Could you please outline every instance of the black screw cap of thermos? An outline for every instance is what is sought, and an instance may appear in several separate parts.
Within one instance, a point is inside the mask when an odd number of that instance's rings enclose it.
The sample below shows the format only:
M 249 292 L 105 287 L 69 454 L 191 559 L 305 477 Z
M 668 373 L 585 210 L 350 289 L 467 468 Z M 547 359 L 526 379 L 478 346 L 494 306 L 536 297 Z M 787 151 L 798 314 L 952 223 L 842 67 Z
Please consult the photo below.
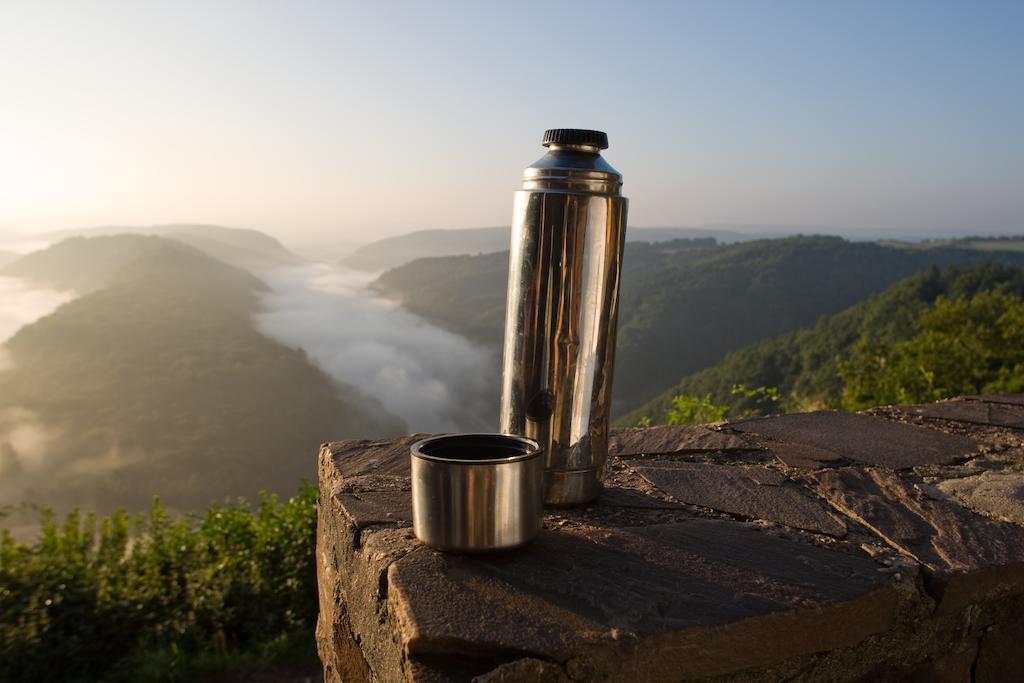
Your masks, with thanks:
M 584 129 L 550 129 L 544 132 L 543 145 L 546 147 L 552 144 L 565 145 L 585 145 L 595 147 L 602 150 L 608 148 L 608 138 L 606 132 Z

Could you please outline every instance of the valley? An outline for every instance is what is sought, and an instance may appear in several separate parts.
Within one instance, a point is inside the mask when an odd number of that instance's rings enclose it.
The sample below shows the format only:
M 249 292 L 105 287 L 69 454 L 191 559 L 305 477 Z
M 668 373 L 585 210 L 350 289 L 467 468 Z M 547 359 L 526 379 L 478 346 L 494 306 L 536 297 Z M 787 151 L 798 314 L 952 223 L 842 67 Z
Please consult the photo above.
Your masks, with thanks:
M 254 495 L 261 490 L 291 491 L 300 480 L 315 475 L 313 454 L 323 438 L 371 436 L 404 432 L 404 424 L 354 387 L 339 384 L 310 362 L 303 350 L 286 347 L 259 333 L 251 323 L 265 285 L 253 275 L 171 240 L 102 238 L 107 249 L 98 269 L 83 268 L 60 271 L 60 280 L 89 285 L 88 292 L 14 334 L 4 345 L 10 363 L 0 375 L 0 407 L 6 439 L 0 443 L 2 500 L 13 502 L 19 499 L 81 505 L 103 512 L 120 505 L 139 510 L 156 494 L 175 508 L 192 509 L 227 496 Z M 37 277 L 46 281 L 44 263 L 63 259 L 68 248 L 58 244 L 53 253 L 36 255 Z
M 381 436 L 416 431 L 490 431 L 496 421 L 508 254 L 500 252 L 417 258 L 382 273 L 308 261 L 260 232 L 205 226 L 166 226 L 141 233 L 74 235 L 0 266 L 0 293 L 23 306 L 0 309 L 0 446 L 0 504 L 29 500 L 106 512 L 118 506 L 141 510 L 155 494 L 176 509 L 195 509 L 226 497 L 289 490 L 312 475 L 316 446 L 325 439 Z M 837 237 L 801 236 L 721 244 L 708 235 L 693 238 L 628 242 L 623 269 L 614 415 L 621 425 L 664 420 L 675 395 L 703 396 L 738 410 L 781 408 L 732 391 L 735 384 L 776 389 L 787 407 L 838 407 L 842 386 L 835 361 L 866 334 L 887 342 L 910 334 L 914 314 L 943 294 L 952 296 L 996 288 L 1022 292 L 1022 252 L 991 250 L 1002 241 L 917 245 L 852 242 Z M 385 257 L 402 259 L 421 238 L 415 234 Z M 494 239 L 495 227 L 461 239 Z
M 1024 266 L 1024 253 L 984 251 L 953 245 L 929 249 L 911 249 L 825 236 L 800 236 L 723 245 L 687 240 L 658 243 L 631 242 L 627 246 L 623 263 L 613 415 L 624 416 L 671 387 L 684 377 L 720 362 L 726 354 L 762 340 L 815 324 L 820 317 L 838 313 L 901 280 L 933 267 L 966 266 L 991 260 L 1010 266 Z M 399 299 L 411 311 L 496 349 L 502 343 L 508 252 L 488 254 L 417 260 L 382 274 L 375 284 L 382 292 Z

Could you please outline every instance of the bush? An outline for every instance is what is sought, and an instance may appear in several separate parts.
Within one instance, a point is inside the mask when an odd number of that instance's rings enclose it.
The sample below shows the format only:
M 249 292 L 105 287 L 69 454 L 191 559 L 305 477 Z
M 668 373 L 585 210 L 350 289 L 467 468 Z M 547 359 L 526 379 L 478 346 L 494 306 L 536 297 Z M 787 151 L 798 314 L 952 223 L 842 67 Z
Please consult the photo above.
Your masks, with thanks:
M 295 497 L 283 502 L 265 493 L 254 510 L 243 500 L 210 508 L 204 516 L 174 516 L 155 500 L 149 513 L 131 516 L 121 510 L 97 523 L 96 517 L 73 511 L 61 522 L 44 510 L 40 534 L 32 545 L 17 543 L 7 531 L 0 531 L 0 681 L 191 680 L 206 669 L 240 664 L 244 653 L 256 653 L 256 659 L 277 656 L 297 642 L 310 642 L 317 609 L 314 558 L 317 490 L 306 484 Z
M 700 395 L 677 395 L 672 398 L 671 405 L 665 414 L 664 425 L 698 425 L 721 421 L 726 418 L 738 419 L 782 412 L 786 412 L 789 408 L 775 387 L 748 387 L 743 384 L 734 384 L 730 393 L 732 404 L 715 404 L 710 394 Z M 639 419 L 638 426 L 645 427 L 651 426 L 655 421 L 648 416 Z
M 845 407 L 852 410 L 883 404 L 921 403 L 965 394 L 1015 392 L 1024 390 L 1024 299 L 999 291 L 986 291 L 969 298 L 938 298 L 933 306 L 923 311 L 915 322 L 915 334 L 909 339 L 892 344 L 886 344 L 866 336 L 859 341 L 848 358 L 840 361 L 840 372 L 846 383 L 843 398 Z

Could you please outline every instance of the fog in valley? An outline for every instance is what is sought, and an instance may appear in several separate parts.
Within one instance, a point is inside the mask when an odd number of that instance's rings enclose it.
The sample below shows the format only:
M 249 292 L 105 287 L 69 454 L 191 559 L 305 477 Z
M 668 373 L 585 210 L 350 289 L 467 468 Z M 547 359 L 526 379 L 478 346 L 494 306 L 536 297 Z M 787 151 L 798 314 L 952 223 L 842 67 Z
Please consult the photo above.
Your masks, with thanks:
M 0 510 L 6 505 L 21 502 L 20 495 L 24 482 L 22 476 L 10 476 L 8 465 L 17 458 L 17 474 L 37 472 L 45 466 L 47 451 L 57 435 L 43 424 L 36 414 L 19 406 L 0 407 L 0 470 L 5 476 L 0 476 Z M 12 354 L 2 345 L 21 328 L 47 315 L 72 298 L 73 293 L 31 286 L 17 278 L 0 276 L 0 374 L 13 368 Z M 6 526 L 19 537 L 25 537 L 36 528 L 35 514 L 21 514 L 5 520 Z
M 32 286 L 18 278 L 0 276 L 0 345 L 12 336 L 22 327 L 50 313 L 63 303 L 73 298 L 73 293 Z M 0 368 L 4 367 L 4 356 L 0 355 Z M 0 354 L 4 351 L 0 346 Z
M 112 287 L 91 292 L 47 287 L 46 254 L 60 254 L 61 241 L 5 251 L 21 257 L 38 249 L 44 260 L 33 262 L 30 279 L 0 274 L 0 395 L 0 464 L 0 508 L 26 502 L 66 509 L 75 504 L 106 511 L 114 505 L 138 506 L 127 491 L 136 490 L 143 501 L 169 483 L 156 472 L 169 466 L 183 488 L 193 476 L 205 479 L 196 496 L 253 495 L 252 483 L 205 477 L 240 456 L 224 452 L 225 445 L 247 433 L 267 441 L 261 463 L 247 466 L 271 486 L 289 494 L 301 477 L 312 476 L 316 443 L 329 440 L 407 432 L 490 431 L 495 428 L 499 363 L 495 352 L 413 314 L 371 287 L 378 274 L 326 263 L 303 261 L 278 245 L 262 245 L 274 259 L 302 264 L 249 269 L 258 279 L 254 305 L 249 312 L 217 285 L 201 285 L 200 297 L 221 306 L 252 334 L 302 352 L 298 364 L 280 357 L 258 359 L 242 327 L 230 327 L 226 337 L 208 329 L 195 314 L 175 311 L 164 287 L 186 287 L 189 279 L 227 266 L 197 260 L 198 274 L 157 269 L 142 277 L 162 283 L 159 289 L 118 285 L 116 272 L 125 266 L 109 264 Z M 303 424 L 292 416 L 276 427 L 268 406 L 231 418 L 207 422 L 209 411 L 225 409 L 224 399 L 202 394 L 196 371 L 251 376 L 269 405 L 307 415 Z M 41 350 L 30 369 L 17 362 L 8 342 L 23 328 L 55 312 L 54 318 L 26 346 Z M 117 250 L 119 237 L 105 245 L 90 239 L 73 245 L 68 269 L 99 273 L 107 267 L 91 260 L 89 248 Z M 199 471 L 173 464 L 174 453 L 187 453 L 194 448 L 179 431 L 183 416 L 209 436 L 197 442 L 208 452 L 193 451 Z M 140 333 L 171 321 L 199 344 L 191 350 L 181 349 L 172 332 L 147 350 Z M 22 535 L 33 531 L 35 513 L 8 515 L 6 525 Z M 72 352 L 80 340 L 111 325 L 108 344 Z M 106 308 L 102 302 L 119 291 L 142 309 Z M 227 259 L 251 260 L 251 251 L 222 251 L 212 242 L 202 245 Z M 151 406 L 138 413 L 114 407 L 135 395 Z M 326 373 L 321 383 L 301 368 L 308 363 Z M 80 444 L 73 454 L 60 448 L 71 437 Z M 124 451 L 137 454 L 133 461 L 107 456 Z M 58 308 L 77 298 L 78 313 Z M 229 402 L 244 406 L 248 399 L 235 393 Z M 287 462 L 284 475 L 273 475 L 277 464 Z M 340 403 L 330 405 L 323 392 L 332 393 Z M 187 307 L 199 311 L 203 304 L 195 300 Z M 158 374 L 171 384 L 153 384 Z M 155 373 L 157 362 L 172 364 Z M 178 405 L 168 391 L 187 401 Z M 139 440 L 154 439 L 158 449 Z
M 20 279 L 0 276 L 0 373 L 13 368 L 13 361 L 10 354 L 2 344 L 23 327 L 54 311 L 57 307 L 73 298 L 73 293 L 30 286 Z M 20 407 L 0 408 L 0 465 L 10 449 L 20 455 L 22 463 L 27 466 L 41 466 L 45 459 L 45 450 L 52 437 L 34 414 Z M 0 478 L 0 503 L 5 502 L 16 490 L 18 482 L 8 479 L 7 486 Z
M 256 315 L 257 329 L 286 345 L 303 349 L 315 363 L 337 380 L 359 390 L 405 421 L 409 431 L 431 432 L 465 430 L 494 430 L 497 416 L 489 414 L 496 403 L 498 359 L 461 336 L 432 325 L 400 308 L 399 303 L 378 297 L 369 287 L 376 275 L 324 264 L 312 264 L 263 272 L 260 277 L 271 289 L 262 298 L 262 312 Z M 496 394 L 490 402 L 488 392 Z

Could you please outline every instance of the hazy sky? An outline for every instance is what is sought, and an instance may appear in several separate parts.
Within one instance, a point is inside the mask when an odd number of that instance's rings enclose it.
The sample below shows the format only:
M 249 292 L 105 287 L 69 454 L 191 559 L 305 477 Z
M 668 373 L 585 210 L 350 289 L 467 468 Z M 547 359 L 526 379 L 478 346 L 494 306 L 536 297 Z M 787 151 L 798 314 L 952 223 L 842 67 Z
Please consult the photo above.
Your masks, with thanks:
M 624 173 L 633 225 L 743 223 L 973 231 L 1024 230 L 1024 2 L 616 2 L 396 3 L 186 1 L 55 2 L 0 0 L 0 229 L 38 230 L 113 223 L 210 222 L 268 230 L 287 240 L 360 240 L 425 227 L 464 227 L 507 223 L 521 169 L 542 154 L 539 138 L 546 127 L 593 127 L 610 133 L 609 161 Z

